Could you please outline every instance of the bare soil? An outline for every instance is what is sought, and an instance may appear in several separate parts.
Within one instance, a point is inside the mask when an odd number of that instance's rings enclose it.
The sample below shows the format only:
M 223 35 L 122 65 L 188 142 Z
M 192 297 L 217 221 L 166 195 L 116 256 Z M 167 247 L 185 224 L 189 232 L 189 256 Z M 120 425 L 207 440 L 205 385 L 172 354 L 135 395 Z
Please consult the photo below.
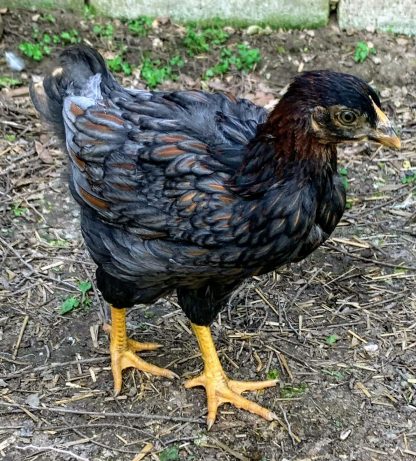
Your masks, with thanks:
M 213 429 L 208 433 L 205 424 L 206 402 L 203 389 L 184 390 L 182 382 L 202 369 L 197 347 L 187 320 L 172 297 L 130 310 L 128 325 L 131 337 L 163 343 L 163 350 L 145 354 L 153 363 L 171 368 L 181 379 L 173 382 L 132 371 L 125 371 L 122 395 L 114 399 L 107 338 L 101 327 L 107 315 L 107 307 L 95 288 L 86 293 L 90 303 L 61 316 L 59 307 L 69 297 L 79 295 L 79 281 L 94 280 L 94 265 L 87 254 L 79 232 L 77 207 L 67 192 L 64 154 L 40 123 L 30 103 L 27 88 L 30 75 L 43 75 L 60 49 L 55 47 L 50 57 L 39 63 L 30 61 L 22 74 L 23 87 L 0 91 L 0 455 L 5 460 L 241 460 L 266 461 L 289 460 L 371 461 L 416 459 L 416 221 L 415 169 L 416 159 L 416 38 L 378 33 L 344 33 L 334 24 L 316 31 L 274 31 L 268 35 L 247 35 L 244 30 L 232 29 L 230 43 L 246 42 L 261 49 L 262 61 L 251 74 L 232 72 L 222 79 L 201 82 L 201 74 L 218 59 L 219 50 L 192 58 L 187 57 L 182 44 L 184 27 L 165 20 L 157 21 L 147 37 L 132 38 L 123 23 L 113 20 L 117 32 L 111 39 L 99 38 L 91 32 L 93 21 L 54 11 L 55 24 L 43 20 L 36 12 L 2 12 L 4 31 L 0 43 L 0 54 L 7 50 L 17 52 L 18 43 L 30 39 L 33 24 L 50 33 L 76 28 L 83 39 L 110 55 L 117 40 L 128 45 L 128 59 L 137 66 L 148 49 L 159 60 L 179 53 L 187 59 L 177 82 L 166 82 L 162 88 L 198 88 L 229 91 L 262 104 L 274 104 L 293 75 L 302 70 L 329 68 L 361 75 L 380 91 L 383 104 L 401 132 L 403 147 L 399 153 L 363 144 L 340 149 L 340 165 L 346 168 L 350 206 L 330 241 L 302 263 L 247 281 L 237 292 L 212 328 L 225 370 L 236 379 L 263 379 L 277 372 L 280 380 L 278 387 L 250 396 L 278 414 L 281 420 L 270 423 L 227 405 L 222 407 Z M 373 42 L 377 52 L 358 65 L 352 58 L 357 41 Z M 126 85 L 144 86 L 138 71 L 129 77 L 118 76 Z M 0 63 L 0 75 L 13 76 L 3 59 Z

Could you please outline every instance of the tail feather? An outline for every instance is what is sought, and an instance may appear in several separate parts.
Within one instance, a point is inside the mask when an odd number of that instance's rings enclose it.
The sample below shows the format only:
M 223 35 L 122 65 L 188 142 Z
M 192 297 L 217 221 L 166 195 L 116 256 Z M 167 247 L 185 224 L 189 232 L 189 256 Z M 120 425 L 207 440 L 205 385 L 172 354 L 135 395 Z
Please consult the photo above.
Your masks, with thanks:
M 91 47 L 84 45 L 75 45 L 64 50 L 59 57 L 59 65 L 51 73 L 41 81 L 37 83 L 32 82 L 30 86 L 30 95 L 33 103 L 36 109 L 52 127 L 55 133 L 63 140 L 65 139 L 65 131 L 62 111 L 64 99 L 68 94 L 82 95 L 88 86 L 90 78 L 99 73 L 101 77 L 99 80 L 101 92 L 104 93 L 116 87 L 117 83 L 109 72 L 101 55 Z

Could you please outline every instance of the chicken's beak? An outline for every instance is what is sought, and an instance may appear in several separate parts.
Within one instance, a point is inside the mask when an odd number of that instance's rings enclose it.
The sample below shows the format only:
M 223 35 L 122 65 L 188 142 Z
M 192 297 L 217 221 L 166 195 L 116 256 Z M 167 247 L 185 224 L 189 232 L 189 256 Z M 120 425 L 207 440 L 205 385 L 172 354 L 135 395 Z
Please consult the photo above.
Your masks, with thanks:
M 376 112 L 377 116 L 377 122 L 375 130 L 372 133 L 370 139 L 383 145 L 392 148 L 396 149 L 400 149 L 401 145 L 401 142 L 393 126 L 388 118 L 380 108 L 373 102 L 374 108 Z

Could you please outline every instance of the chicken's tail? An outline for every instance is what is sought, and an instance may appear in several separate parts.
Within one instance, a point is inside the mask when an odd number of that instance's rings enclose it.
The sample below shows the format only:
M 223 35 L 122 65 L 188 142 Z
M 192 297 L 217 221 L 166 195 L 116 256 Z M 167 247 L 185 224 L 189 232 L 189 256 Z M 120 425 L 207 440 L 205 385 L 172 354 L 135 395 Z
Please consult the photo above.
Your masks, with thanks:
M 69 95 L 78 95 L 91 96 L 91 92 L 95 92 L 95 99 L 101 99 L 101 95 L 118 86 L 108 69 L 101 55 L 91 47 L 84 45 L 75 45 L 64 50 L 59 57 L 59 65 L 53 69 L 53 71 L 41 81 L 37 83 L 32 82 L 30 86 L 30 95 L 33 103 L 36 109 L 52 126 L 55 133 L 63 140 L 65 139 L 65 131 L 62 110 L 65 97 Z M 97 73 L 99 77 L 92 79 Z

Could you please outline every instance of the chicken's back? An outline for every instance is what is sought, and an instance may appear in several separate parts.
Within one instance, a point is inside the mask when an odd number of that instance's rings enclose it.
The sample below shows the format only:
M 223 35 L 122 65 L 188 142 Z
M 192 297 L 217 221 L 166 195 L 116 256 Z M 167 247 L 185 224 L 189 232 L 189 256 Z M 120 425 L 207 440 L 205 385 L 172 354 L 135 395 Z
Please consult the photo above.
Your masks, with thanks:
M 155 92 L 122 88 L 109 73 L 101 56 L 88 46 L 77 46 L 68 49 L 61 55 L 59 67 L 41 83 L 32 85 L 31 94 L 35 106 L 65 143 L 70 162 L 70 189 L 82 210 L 82 231 L 90 253 L 101 269 L 112 276 L 129 283 L 134 281 L 142 288 L 155 293 L 182 283 L 199 284 L 202 279 L 242 277 L 243 269 L 234 267 L 242 249 L 235 245 L 237 236 L 232 214 L 240 199 L 227 185 L 241 164 L 245 147 L 256 134 L 257 126 L 266 120 L 266 111 L 248 101 L 224 94 L 210 94 L 197 91 Z

